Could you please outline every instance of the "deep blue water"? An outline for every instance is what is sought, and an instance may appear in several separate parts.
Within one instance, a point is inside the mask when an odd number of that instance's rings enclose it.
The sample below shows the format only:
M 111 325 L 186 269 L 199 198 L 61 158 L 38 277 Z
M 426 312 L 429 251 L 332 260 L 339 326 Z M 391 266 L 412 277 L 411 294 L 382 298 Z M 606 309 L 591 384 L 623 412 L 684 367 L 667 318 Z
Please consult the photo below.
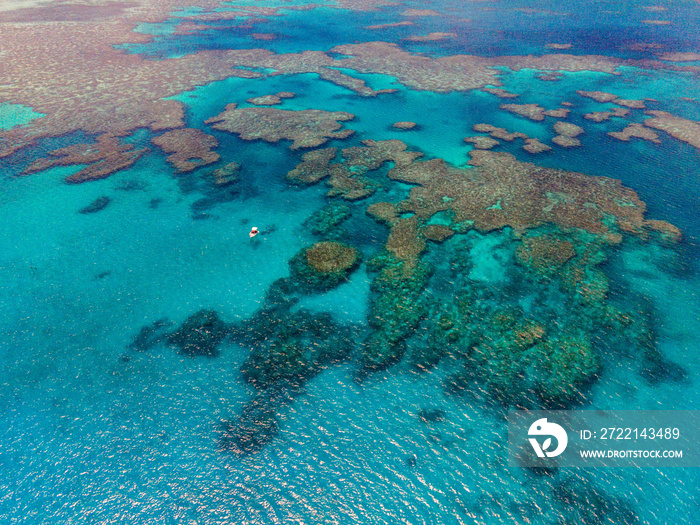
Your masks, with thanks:
M 430 372 L 417 373 L 405 360 L 357 384 L 354 363 L 339 364 L 315 376 L 295 398 L 279 407 L 280 433 L 259 452 L 242 458 L 218 450 L 220 423 L 238 414 L 256 393 L 238 372 L 250 349 L 225 339 L 217 359 L 184 357 L 162 343 L 141 353 L 128 348 L 141 328 L 161 319 L 177 326 L 198 309 L 213 308 L 228 323 L 251 320 L 275 280 L 289 275 L 288 261 L 302 248 L 316 241 L 303 222 L 329 202 L 324 185 L 291 187 L 284 176 L 301 158 L 287 143 L 247 142 L 203 124 L 230 103 L 283 90 L 297 93 L 277 108 L 352 111 L 356 119 L 343 125 L 357 132 L 350 139 L 328 143 L 341 148 L 367 140 L 403 139 L 413 150 L 464 167 L 471 147 L 462 141 L 476 123 L 494 124 L 551 142 L 554 118 L 538 124 L 497 109 L 502 100 L 483 92 L 438 94 L 407 89 L 391 77 L 350 72 L 376 89 L 395 86 L 398 92 L 367 98 L 308 74 L 218 81 L 176 97 L 187 105 L 187 123 L 217 137 L 223 164 L 236 161 L 242 166 L 235 193 L 213 192 L 203 169 L 179 176 L 155 147 L 131 168 L 89 184 L 67 185 L 62 180 L 81 167 L 56 168 L 27 177 L 16 176 L 45 151 L 83 140 L 82 134 L 43 141 L 0 166 L 0 522 L 29 524 L 158 523 L 240 524 L 297 523 L 489 523 L 559 523 L 566 506 L 553 501 L 552 490 L 560 480 L 583 475 L 610 497 L 626 498 L 644 525 L 696 523 L 700 514 L 698 469 L 565 469 L 550 477 L 505 467 L 507 429 L 502 410 L 484 402 L 483 391 L 447 395 L 442 382 L 457 366 L 447 359 Z M 700 83 L 689 73 L 622 68 L 621 75 L 566 73 L 557 83 L 535 79 L 536 71 L 502 72 L 503 87 L 521 95 L 517 103 L 537 103 L 551 110 L 572 101 L 570 121 L 585 128 L 581 147 L 531 156 L 514 143 L 500 146 L 523 161 L 621 180 L 648 204 L 647 218 L 667 220 L 683 230 L 682 245 L 671 248 L 628 240 L 613 252 L 604 269 L 612 283 L 611 302 L 645 301 L 653 316 L 659 351 L 686 372 L 685 381 L 650 384 L 638 374 L 630 359 L 614 352 L 604 356 L 605 370 L 589 392 L 587 409 L 700 409 L 700 301 L 699 247 L 700 152 L 660 132 L 662 144 L 616 141 L 605 134 L 645 118 L 637 109 L 626 119 L 594 124 L 581 115 L 611 107 L 577 95 L 575 90 L 603 90 L 628 98 L 654 98 L 647 106 L 700 121 Z M 435 56 L 465 53 L 489 55 L 543 53 L 547 42 L 572 42 L 571 52 L 639 58 L 625 47 L 628 41 L 662 43 L 666 50 L 698 51 L 698 6 L 682 2 L 666 4 L 668 12 L 645 12 L 637 2 L 597 3 L 589 10 L 576 2 L 538 2 L 536 8 L 570 15 L 512 11 L 533 3 L 501 2 L 486 12 L 480 2 L 435 1 L 358 14 L 322 7 L 309 11 L 286 11 L 248 29 L 235 21 L 198 35 L 176 36 L 148 25 L 140 30 L 161 34 L 151 44 L 128 47 L 154 59 L 214 48 L 266 47 L 282 54 L 374 39 L 397 41 L 406 49 Z M 426 257 L 436 269 L 428 291 L 443 302 L 454 297 L 448 258 L 466 248 L 474 266 L 462 280 L 504 290 L 512 284 L 512 239 L 508 230 L 484 235 L 471 233 L 431 247 Z M 366 329 L 372 275 L 363 264 L 348 282 L 326 293 L 306 296 L 297 306 L 331 314 L 337 323 Z M 368 259 L 382 248 L 387 230 L 364 215 L 369 202 L 402 199 L 410 187 L 391 182 L 380 169 L 381 190 L 367 201 L 349 204 L 352 215 L 343 228 Z M 411 6 L 449 13 L 444 17 L 417 18 L 414 27 L 372 31 L 363 26 L 400 20 L 398 13 Z M 406 35 L 456 31 L 457 40 L 423 45 L 401 42 Z M 424 408 L 445 410 L 445 423 L 425 425 L 416 415 Z M 100 213 L 77 213 L 102 195 L 112 200 Z M 251 32 L 276 32 L 285 36 L 272 42 L 250 40 Z M 252 224 L 271 231 L 255 244 L 246 235 Z M 390 126 L 405 119 L 419 123 L 417 130 L 399 132 Z M 671 19 L 672 26 L 648 26 L 641 19 Z M 141 130 L 131 140 L 145 146 L 153 135 Z

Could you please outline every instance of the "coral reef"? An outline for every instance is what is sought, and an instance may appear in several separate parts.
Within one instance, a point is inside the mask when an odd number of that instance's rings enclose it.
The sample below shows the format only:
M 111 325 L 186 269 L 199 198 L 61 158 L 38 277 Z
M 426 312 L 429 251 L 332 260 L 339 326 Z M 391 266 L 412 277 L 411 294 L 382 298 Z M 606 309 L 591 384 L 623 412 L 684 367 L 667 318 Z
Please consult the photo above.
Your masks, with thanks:
M 337 230 L 338 226 L 344 221 L 350 217 L 351 211 L 347 205 L 333 202 L 315 213 L 308 219 L 304 222 L 304 226 L 313 234 L 325 237 L 333 235 Z
M 541 121 L 545 119 L 545 114 L 544 116 L 545 109 L 537 104 L 503 104 L 498 107 L 501 109 L 524 117 L 534 121 Z
M 106 208 L 110 204 L 111 200 L 108 196 L 103 196 L 94 200 L 91 204 L 79 210 L 79 214 L 90 214 L 98 212 Z
M 361 353 L 362 372 L 381 370 L 395 363 L 404 355 L 406 348 L 405 340 L 412 335 L 419 322 L 427 313 L 425 302 L 421 297 L 432 271 L 426 264 L 414 262 L 411 268 L 407 269 L 408 263 L 389 251 L 384 251 L 374 258 L 368 263 L 370 270 L 378 272 L 371 285 L 370 311 L 368 315 L 369 324 L 374 330 L 365 341 Z
M 600 103 L 610 102 L 614 101 L 617 97 L 617 95 L 605 92 L 599 91 L 588 91 L 578 90 L 576 93 L 583 97 L 590 98 Z
M 198 356 L 215 357 L 219 355 L 218 345 L 228 333 L 228 327 L 219 317 L 216 311 L 203 309 L 189 316 L 178 329 L 168 336 L 167 341 L 169 345 L 177 347 L 179 352 L 190 357 Z
M 490 134 L 492 138 L 499 139 L 511 142 L 517 138 L 527 139 L 529 138 L 526 134 L 518 132 L 510 133 L 506 129 L 497 127 L 487 124 L 480 123 L 473 126 L 474 131 L 486 133 Z
M 421 155 L 420 153 L 407 151 L 407 146 L 399 140 L 376 141 L 364 140 L 361 146 L 342 149 L 343 162 L 330 164 L 335 155 L 336 150 L 332 148 L 310 152 L 304 155 L 301 163 L 288 173 L 287 178 L 294 183 L 312 184 L 328 177 L 327 183 L 331 188 L 327 195 L 331 197 L 339 196 L 347 200 L 358 200 L 372 195 L 379 186 L 378 182 L 361 176 L 362 173 L 379 168 L 384 162 L 392 161 L 397 165 L 403 166 L 408 164 Z
M 643 123 L 644 125 L 664 132 L 676 139 L 684 142 L 695 148 L 700 149 L 700 123 L 680 117 L 671 114 L 663 111 L 646 111 L 645 113 L 653 118 L 646 119 Z
M 247 99 L 246 102 L 255 105 L 263 106 L 267 106 L 276 105 L 281 103 L 281 98 L 276 95 L 265 95 L 263 96 L 255 97 Z
M 272 95 L 266 95 L 247 99 L 247 102 L 256 105 L 268 106 L 271 105 L 276 105 L 281 103 L 282 99 L 290 98 L 294 98 L 296 95 L 292 92 L 279 92 Z
M 561 509 L 562 518 L 563 522 L 572 523 L 578 523 L 584 525 L 595 525 L 605 523 L 614 523 L 620 525 L 635 525 L 640 522 L 631 503 L 625 498 L 610 495 L 583 477 L 572 476 L 555 483 L 552 492 L 553 499 Z
M 615 108 L 610 111 L 596 112 L 592 112 L 582 115 L 585 119 L 600 123 L 601 122 L 608 121 L 612 117 L 617 117 L 621 118 L 626 117 L 629 113 L 629 109 L 619 108 Z
M 66 182 L 73 183 L 80 183 L 105 178 L 116 172 L 131 166 L 148 150 L 143 149 L 135 150 L 132 144 L 121 143 L 117 137 L 105 134 L 98 136 L 95 143 L 73 145 L 49 152 L 52 158 L 40 159 L 31 163 L 23 173 L 28 174 L 34 173 L 57 166 L 66 166 L 80 164 L 87 164 L 87 166 L 76 173 L 66 178 Z
M 441 16 L 440 13 L 430 9 L 422 9 L 408 8 L 401 13 L 402 16 L 413 17 L 430 17 L 434 16 L 437 17 Z
M 557 121 L 554 126 L 555 132 L 559 134 L 553 138 L 551 142 L 563 147 L 574 147 L 582 145 L 579 140 L 574 137 L 576 137 L 584 132 L 584 129 L 574 124 L 560 121 Z
M 545 276 L 550 275 L 561 268 L 564 264 L 576 255 L 573 243 L 569 240 L 563 240 L 560 235 L 544 234 L 537 235 L 529 235 L 525 237 L 515 253 L 516 260 L 521 264 L 531 269 L 539 276 Z
M 240 342 L 251 347 L 251 352 L 242 365 L 240 370 L 244 378 L 255 387 L 262 390 L 289 386 L 298 387 L 326 367 L 341 362 L 350 354 L 352 337 L 348 328 L 340 326 L 333 322 L 330 314 L 312 314 L 303 309 L 292 313 L 288 310 L 290 306 L 288 283 L 277 283 L 282 287 L 275 292 L 287 299 L 276 304 L 269 301 L 253 318 L 237 329 L 237 337 Z
M 275 411 L 275 406 L 266 393 L 260 393 L 253 400 L 246 404 L 242 411 L 234 421 L 224 421 L 222 425 L 223 431 L 219 441 L 219 449 L 243 456 L 257 453 L 279 433 L 279 423 Z
M 299 184 L 313 184 L 330 175 L 334 168 L 329 167 L 329 162 L 335 158 L 337 150 L 336 148 L 326 148 L 312 151 L 305 153 L 302 157 L 302 161 L 291 171 L 286 176 L 289 181 Z
M 225 186 L 234 183 L 238 181 L 238 174 L 240 170 L 240 165 L 236 162 L 231 162 L 220 168 L 213 171 L 208 174 L 213 180 L 213 181 L 216 186 Z
M 227 131 L 237 134 L 244 140 L 264 140 L 268 142 L 277 142 L 284 139 L 292 141 L 291 149 L 310 148 L 322 145 L 330 139 L 343 139 L 352 134 L 352 130 L 337 131 L 341 128 L 341 122 L 353 119 L 355 115 L 345 112 L 329 112 L 321 110 L 311 110 L 291 111 L 265 107 L 237 108 L 237 104 L 229 104 L 221 114 L 205 121 L 216 129 Z
M 214 163 L 220 159 L 220 155 L 213 150 L 218 146 L 218 141 L 213 137 L 204 133 L 198 129 L 184 128 L 167 132 L 157 137 L 153 138 L 151 142 L 159 147 L 165 152 L 170 154 L 166 160 L 175 166 L 178 172 L 188 172 L 202 166 Z
M 398 129 L 405 130 L 409 130 L 414 128 L 418 125 L 414 122 L 408 121 L 400 121 L 393 124 L 392 127 Z
M 441 41 L 457 37 L 457 34 L 452 32 L 432 32 L 427 35 L 417 35 L 408 37 L 403 39 L 410 42 L 432 42 Z
M 480 90 L 492 94 L 500 98 L 504 99 L 508 99 L 517 98 L 519 95 L 510 92 L 502 88 L 497 88 L 485 87 Z
M 399 27 L 412 26 L 415 24 L 410 21 L 401 21 L 403 22 L 390 23 L 370 25 L 363 28 L 365 29 L 374 30 L 389 29 L 387 28 Z
M 446 421 L 446 412 L 441 409 L 433 409 L 421 408 L 418 413 L 418 417 L 420 421 L 427 424 L 432 423 L 440 423 Z
M 466 137 L 463 142 L 473 143 L 475 148 L 480 149 L 491 149 L 495 147 L 500 145 L 500 142 L 490 137 L 478 136 L 474 136 L 470 137 Z
M 632 190 L 627 189 L 616 180 L 544 168 L 528 163 L 519 162 L 510 154 L 478 150 L 472 150 L 470 163 L 477 169 L 465 170 L 450 167 L 443 160 L 416 161 L 406 167 L 395 167 L 388 173 L 391 179 L 419 185 L 411 190 L 409 199 L 400 202 L 400 210 L 414 212 L 418 218 L 427 218 L 440 211 L 453 210 L 455 222 L 473 221 L 473 227 L 481 231 L 488 231 L 510 226 L 518 231 L 548 223 L 553 223 L 565 228 L 576 227 L 598 234 L 622 232 L 636 233 L 642 230 L 645 205 Z
M 635 123 L 630 123 L 622 130 L 618 132 L 609 132 L 606 134 L 618 140 L 629 142 L 631 138 L 634 137 L 649 141 L 657 144 L 661 142 L 659 138 L 658 134 L 641 124 Z
M 291 274 L 293 279 L 301 285 L 302 289 L 310 291 L 324 291 L 334 287 L 347 280 L 348 276 L 358 267 L 361 260 L 361 256 L 358 250 L 343 243 L 332 241 L 322 241 L 300 251 L 290 262 Z

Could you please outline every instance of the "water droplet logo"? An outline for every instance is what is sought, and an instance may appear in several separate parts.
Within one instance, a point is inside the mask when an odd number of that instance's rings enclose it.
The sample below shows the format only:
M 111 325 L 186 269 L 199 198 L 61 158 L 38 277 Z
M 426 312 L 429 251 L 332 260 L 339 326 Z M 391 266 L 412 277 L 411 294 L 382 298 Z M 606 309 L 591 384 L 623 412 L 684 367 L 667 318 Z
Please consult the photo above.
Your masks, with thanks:
M 528 436 L 550 436 L 541 445 L 536 438 L 530 437 L 529 440 L 538 457 L 542 458 L 547 457 L 555 457 L 559 455 L 566 449 L 568 442 L 568 437 L 566 431 L 559 424 L 548 422 L 546 417 L 533 422 L 528 431 Z M 557 442 L 557 448 L 551 451 L 548 450 L 552 443 L 552 437 L 556 438 Z

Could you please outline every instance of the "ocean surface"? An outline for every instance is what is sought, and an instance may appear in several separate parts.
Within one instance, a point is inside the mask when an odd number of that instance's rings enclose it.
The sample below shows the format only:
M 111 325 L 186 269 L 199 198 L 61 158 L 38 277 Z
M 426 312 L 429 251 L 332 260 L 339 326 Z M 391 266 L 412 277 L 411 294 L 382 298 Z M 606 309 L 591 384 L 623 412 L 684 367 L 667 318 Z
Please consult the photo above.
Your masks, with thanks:
M 370 203 L 406 199 L 412 186 L 387 178 L 388 165 L 370 175 L 382 185 L 374 196 L 353 202 L 327 196 L 327 185 L 294 186 L 285 177 L 300 161 L 304 150 L 290 150 L 288 142 L 247 141 L 205 123 L 232 102 L 248 108 L 247 98 L 287 91 L 297 94 L 274 107 L 285 110 L 349 111 L 356 116 L 342 127 L 356 131 L 349 139 L 329 141 L 324 147 L 349 148 L 367 140 L 402 139 L 412 151 L 467 169 L 473 147 L 463 141 L 475 124 L 486 122 L 551 143 L 553 119 L 538 123 L 499 109 L 506 101 L 479 90 L 441 93 L 411 89 L 392 76 L 345 71 L 376 89 L 396 90 L 367 98 L 310 73 L 229 79 L 208 83 L 172 97 L 185 105 L 187 126 L 217 137 L 219 163 L 179 174 L 152 143 L 153 130 L 139 129 L 125 139 L 150 150 L 131 167 L 83 185 L 63 182 L 83 165 L 61 166 L 22 176 L 29 163 L 56 149 L 85 141 L 82 132 L 40 139 L 0 163 L 0 523 L 6 524 L 480 524 L 700 524 L 700 469 L 563 469 L 545 474 L 506 466 L 507 410 L 477 381 L 458 393 L 446 387 L 460 362 L 453 356 L 422 372 L 411 365 L 411 350 L 424 343 L 427 319 L 407 338 L 408 352 L 397 363 L 358 379 L 358 357 L 366 333 L 376 273 L 366 263 L 383 250 L 389 229 L 364 213 Z M 563 73 L 557 81 L 540 81 L 538 69 L 502 70 L 502 88 L 520 95 L 514 103 L 556 108 L 565 100 L 575 104 L 567 121 L 585 128 L 580 146 L 533 155 L 506 141 L 498 148 L 524 162 L 619 180 L 647 204 L 646 218 L 668 221 L 682 230 L 682 240 L 672 246 L 631 237 L 611 248 L 601 268 L 610 283 L 609 303 L 635 306 L 653 325 L 656 348 L 678 372 L 655 382 L 641 374 L 632 349 L 620 350 L 600 336 L 601 371 L 575 409 L 700 410 L 700 150 L 660 132 L 661 144 L 635 139 L 622 143 L 606 134 L 647 118 L 642 111 L 596 124 L 581 115 L 615 107 L 576 95 L 576 90 L 609 92 L 623 99 L 647 99 L 647 106 L 700 122 L 700 83 L 696 72 L 622 66 L 617 75 L 588 71 Z M 117 46 L 124 52 L 161 60 L 209 49 L 265 48 L 280 54 L 330 50 L 335 45 L 383 40 L 433 58 L 465 53 L 491 57 L 561 52 L 638 59 L 648 57 L 629 43 L 662 43 L 666 52 L 700 52 L 700 5 L 693 2 L 655 2 L 667 11 L 645 12 L 646 2 L 497 2 L 487 11 L 480 2 L 406 2 L 369 11 L 337 10 L 328 1 L 311 10 L 285 9 L 304 2 L 227 2 L 221 9 L 246 5 L 282 8 L 278 15 L 200 23 L 211 27 L 184 35 L 169 29 L 198 10 L 174 10 L 170 19 L 137 27 L 153 40 Z M 214 310 L 230 327 L 264 322 L 266 297 L 278 279 L 290 277 L 290 259 L 321 238 L 310 229 L 308 219 L 334 201 L 349 207 L 350 215 L 336 234 L 363 253 L 363 261 L 347 281 L 328 291 L 304 294 L 291 310 L 330 315 L 335 325 L 354 330 L 352 357 L 319 371 L 274 406 L 280 431 L 254 453 L 238 455 L 221 447 L 224 422 L 234 420 L 260 392 L 240 371 L 252 349 L 244 339 L 228 335 L 218 345 L 218 357 L 186 356 L 163 337 L 142 348 L 134 343 L 145 326 L 172 332 L 200 309 Z M 454 235 L 442 244 L 429 243 L 424 259 L 434 271 L 424 293 L 445 304 L 470 286 L 488 287 L 503 304 L 521 303 L 512 229 Z M 0 102 L 0 129 L 29 125 L 43 115 L 16 101 Z M 224 189 L 212 186 L 208 172 L 232 161 L 241 164 L 236 183 Z M 365 26 L 401 21 L 400 12 L 412 7 L 442 14 L 411 19 L 415 25 L 376 31 Z M 458 36 L 435 42 L 408 42 L 406 36 L 450 31 Z M 470 268 L 455 278 L 451 261 L 466 252 Z M 392 127 L 396 121 L 415 121 L 419 127 L 405 132 Z M 276 33 L 284 36 L 270 41 L 250 39 L 250 33 Z M 577 486 L 578 499 L 561 498 L 562 486 Z M 544 47 L 549 42 L 571 42 L 568 52 Z M 87 213 L 83 210 L 106 195 L 105 208 Z M 437 421 L 420 419 L 425 410 L 442 411 Z M 253 243 L 247 235 L 252 225 L 264 231 Z M 668 25 L 641 23 L 661 15 Z

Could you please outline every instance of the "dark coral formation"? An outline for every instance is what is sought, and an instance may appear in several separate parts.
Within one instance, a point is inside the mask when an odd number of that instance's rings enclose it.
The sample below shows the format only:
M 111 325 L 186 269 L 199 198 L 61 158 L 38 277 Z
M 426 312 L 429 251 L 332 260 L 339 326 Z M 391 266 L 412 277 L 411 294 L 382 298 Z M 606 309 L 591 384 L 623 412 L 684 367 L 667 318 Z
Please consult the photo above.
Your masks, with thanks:
M 79 214 L 89 214 L 96 213 L 106 208 L 110 204 L 111 200 L 108 196 L 102 196 L 93 201 L 92 203 L 85 207 L 79 210 Z
M 292 140 L 291 149 L 310 148 L 322 145 L 330 139 L 343 139 L 352 134 L 352 130 L 340 130 L 342 122 L 353 119 L 355 115 L 345 112 L 331 112 L 320 110 L 311 110 L 291 111 L 265 107 L 237 108 L 237 104 L 229 104 L 221 114 L 205 121 L 216 129 L 228 131 L 237 134 L 244 140 L 264 140 L 268 142 L 277 142 L 281 140 Z
M 175 346 L 181 354 L 191 357 L 202 356 L 213 358 L 219 355 L 218 345 L 228 333 L 229 329 L 225 323 L 220 319 L 216 311 L 203 309 L 189 316 L 180 327 L 168 337 L 167 342 L 170 346 Z
M 304 226 L 310 230 L 312 234 L 324 237 L 333 237 L 338 236 L 338 226 L 350 217 L 351 213 L 351 209 L 346 205 L 334 202 L 313 214 L 310 218 L 305 221 Z
M 300 251 L 290 262 L 292 278 L 306 290 L 315 291 L 324 291 L 330 289 L 347 280 L 349 275 L 358 267 L 361 260 L 361 256 L 358 250 L 341 242 L 331 241 L 322 241 Z
M 238 174 L 241 167 L 237 162 L 231 162 L 222 167 L 215 170 L 209 173 L 213 180 L 213 183 L 217 186 L 226 186 L 234 183 L 239 180 Z
M 251 353 L 241 367 L 241 372 L 245 380 L 257 388 L 263 390 L 273 387 L 290 386 L 299 387 L 323 369 L 346 359 L 351 351 L 352 337 L 349 328 L 337 325 L 329 314 L 312 314 L 305 310 L 301 310 L 291 313 L 289 309 L 289 299 L 284 290 L 275 291 L 287 300 L 277 304 L 270 302 L 244 325 L 237 328 L 237 339 L 251 347 Z M 285 284 L 277 283 L 284 288 Z
M 275 409 L 275 404 L 267 394 L 261 393 L 244 407 L 241 413 L 232 421 L 226 421 L 222 422 L 223 432 L 219 442 L 220 450 L 228 451 L 240 456 L 250 455 L 259 452 L 279 433 L 279 424 Z
M 607 523 L 614 523 L 618 525 L 635 525 L 640 522 L 633 506 L 627 499 L 609 494 L 584 477 L 571 476 L 555 484 L 552 493 L 554 501 L 561 510 L 562 519 L 569 523 L 578 523 L 584 525 L 597 525 Z
M 134 338 L 128 347 L 129 349 L 141 352 L 147 351 L 159 344 L 165 343 L 170 335 L 167 333 L 167 329 L 171 327 L 173 323 L 167 319 L 163 318 L 155 321 L 149 325 L 144 326 Z
M 431 274 L 431 269 L 426 264 L 406 261 L 389 252 L 384 252 L 368 262 L 370 269 L 378 272 L 371 285 L 370 312 L 368 318 L 370 325 L 374 330 L 365 341 L 361 356 L 361 365 L 364 371 L 374 371 L 383 369 L 395 363 L 404 355 L 406 348 L 406 339 L 411 336 L 428 311 L 422 295 Z

